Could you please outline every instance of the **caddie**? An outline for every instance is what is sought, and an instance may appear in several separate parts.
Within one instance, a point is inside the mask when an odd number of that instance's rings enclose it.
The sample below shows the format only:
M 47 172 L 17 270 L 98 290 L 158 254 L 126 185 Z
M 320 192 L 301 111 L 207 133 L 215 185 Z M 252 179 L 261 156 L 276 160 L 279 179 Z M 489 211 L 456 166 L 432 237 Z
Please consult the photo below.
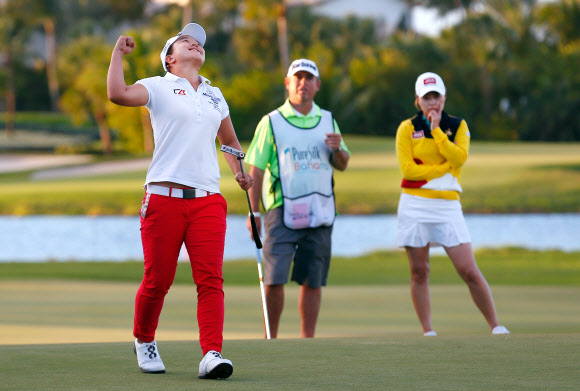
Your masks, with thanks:
M 260 198 L 265 209 L 264 224 L 265 229 L 264 252 L 264 280 L 271 336 L 276 339 L 284 302 L 284 286 L 288 281 L 293 261 L 291 280 L 300 284 L 299 299 L 299 310 L 301 318 L 301 337 L 314 337 L 321 301 L 321 287 L 326 285 L 331 256 L 331 235 L 336 214 L 333 184 L 333 169 L 344 171 L 347 167 L 350 155 L 331 112 L 322 109 L 313 101 L 321 85 L 317 64 L 307 59 L 299 59 L 292 62 L 284 80 L 289 97 L 284 104 L 262 118 L 257 127 L 245 160 L 250 166 L 250 173 L 254 180 L 254 185 L 249 191 L 252 209 L 260 232 L 262 224 L 260 213 Z M 251 225 L 248 217 L 247 225 L 251 235 Z

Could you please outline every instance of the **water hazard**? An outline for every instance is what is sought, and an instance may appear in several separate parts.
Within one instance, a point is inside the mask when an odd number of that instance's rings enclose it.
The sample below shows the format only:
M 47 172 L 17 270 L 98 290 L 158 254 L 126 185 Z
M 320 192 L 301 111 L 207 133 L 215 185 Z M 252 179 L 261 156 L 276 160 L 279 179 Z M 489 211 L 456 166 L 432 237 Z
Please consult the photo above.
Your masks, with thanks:
M 0 216 L 0 262 L 18 261 L 23 262 L 67 261 L 111 261 L 142 260 L 142 252 L 138 217 L 112 216 L 91 217 L 85 216 L 26 216 L 22 217 Z M 566 251 L 580 251 L 580 241 L 577 234 L 580 230 L 580 214 L 544 214 L 466 215 L 466 219 L 475 248 L 493 248 L 511 246 L 542 250 L 555 249 Z M 337 216 L 333 234 L 333 256 L 356 256 L 378 250 L 396 249 L 396 215 Z M 246 216 L 229 216 L 224 259 L 229 260 L 255 258 L 256 249 L 245 226 Z M 186 259 L 186 252 L 182 250 L 181 257 Z

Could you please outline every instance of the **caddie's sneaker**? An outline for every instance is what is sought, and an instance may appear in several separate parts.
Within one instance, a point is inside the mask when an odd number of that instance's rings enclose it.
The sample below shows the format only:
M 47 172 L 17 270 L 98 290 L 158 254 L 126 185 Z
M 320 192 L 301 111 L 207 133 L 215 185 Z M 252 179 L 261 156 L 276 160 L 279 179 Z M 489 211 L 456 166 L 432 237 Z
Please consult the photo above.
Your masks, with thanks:
M 435 331 L 431 330 L 431 331 L 426 332 L 425 331 L 424 336 L 427 337 L 437 336 L 437 333 Z
M 206 353 L 206 354 L 200 363 L 199 368 L 199 372 L 198 379 L 225 379 L 231 376 L 233 372 L 233 366 L 231 361 L 227 359 L 222 358 L 221 354 L 216 351 L 212 350 Z
M 506 334 L 510 334 L 509 330 L 507 330 L 507 328 L 501 325 L 497 325 L 499 326 L 494 327 L 492 331 L 492 335 L 499 335 Z
M 153 374 L 160 373 L 165 373 L 165 367 L 160 357 L 155 341 L 148 343 L 144 343 L 140 344 L 136 338 L 135 340 L 134 347 L 134 351 L 137 356 L 139 368 L 144 373 L 149 373 Z

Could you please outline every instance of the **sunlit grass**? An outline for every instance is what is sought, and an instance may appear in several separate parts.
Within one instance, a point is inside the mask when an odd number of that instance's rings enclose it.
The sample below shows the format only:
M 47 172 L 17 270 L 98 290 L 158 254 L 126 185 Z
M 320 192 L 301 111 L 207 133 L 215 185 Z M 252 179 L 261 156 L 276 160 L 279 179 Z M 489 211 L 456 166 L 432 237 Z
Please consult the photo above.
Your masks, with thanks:
M 507 143 L 473 142 L 469 157 L 462 171 L 462 204 L 466 213 L 485 213 L 580 212 L 580 143 Z M 106 175 L 37 181 L 31 179 L 31 172 L 0 175 L 0 214 L 136 214 L 140 206 L 146 170 Z M 346 135 L 345 138 L 352 153 L 348 170 L 334 173 L 337 209 L 342 214 L 395 213 L 400 193 L 401 174 L 396 160 L 394 140 L 390 138 L 368 137 Z M 228 203 L 229 214 L 247 214 L 247 201 L 244 192 L 239 189 L 221 153 L 218 155 L 222 177 L 221 190 Z
M 491 285 L 538 285 L 580 286 L 580 252 L 569 253 L 555 250 L 539 251 L 514 248 L 482 249 L 475 252 L 477 263 Z M 41 263 L 0 263 L 0 281 L 15 280 L 67 280 L 117 282 L 139 281 L 143 272 L 142 260 L 127 262 L 63 262 Z M 360 285 L 408 284 L 409 280 L 409 270 L 408 261 L 404 251 L 382 251 L 351 258 L 333 257 L 329 278 L 329 285 L 353 286 Z M 224 277 L 228 285 L 255 285 L 257 280 L 256 260 L 241 260 L 224 263 Z M 431 281 L 433 285 L 463 284 L 446 255 L 432 255 L 431 260 Z M 191 270 L 188 262 L 179 262 L 174 284 L 191 284 Z

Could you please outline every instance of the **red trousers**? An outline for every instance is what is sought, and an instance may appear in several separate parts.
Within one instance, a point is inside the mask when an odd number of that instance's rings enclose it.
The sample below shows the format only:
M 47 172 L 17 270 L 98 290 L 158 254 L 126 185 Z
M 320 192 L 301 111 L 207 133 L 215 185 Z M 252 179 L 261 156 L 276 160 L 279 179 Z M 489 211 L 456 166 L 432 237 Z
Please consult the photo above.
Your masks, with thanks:
M 141 233 L 144 256 L 144 276 L 136 296 L 134 326 L 134 337 L 149 343 L 154 340 L 157 327 L 165 296 L 171 287 L 175 276 L 180 249 L 185 244 L 190 260 L 193 278 L 197 288 L 197 315 L 201 348 L 204 355 L 211 350 L 221 351 L 223 339 L 224 307 L 223 279 L 222 275 L 224 244 L 225 240 L 227 207 L 225 199 L 219 194 L 193 199 L 182 199 L 153 194 L 145 195 L 141 212 Z

